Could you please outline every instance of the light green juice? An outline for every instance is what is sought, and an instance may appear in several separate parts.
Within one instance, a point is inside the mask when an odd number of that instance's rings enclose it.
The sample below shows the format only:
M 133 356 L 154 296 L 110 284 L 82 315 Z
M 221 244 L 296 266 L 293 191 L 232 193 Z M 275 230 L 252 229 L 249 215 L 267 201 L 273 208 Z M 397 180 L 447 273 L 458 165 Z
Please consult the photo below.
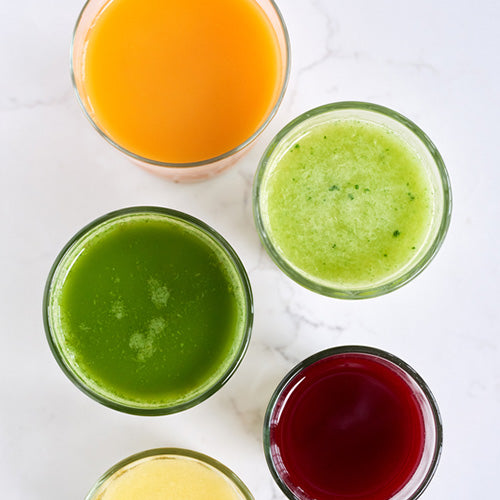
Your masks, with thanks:
M 275 250 L 295 271 L 308 279 L 326 286 L 348 289 L 361 289 L 376 286 L 392 279 L 411 266 L 426 244 L 434 216 L 433 186 L 422 160 L 413 148 L 399 135 L 383 125 L 358 119 L 345 118 L 321 123 L 297 133 L 285 148 L 279 148 L 270 156 L 260 190 L 260 211 L 265 231 Z

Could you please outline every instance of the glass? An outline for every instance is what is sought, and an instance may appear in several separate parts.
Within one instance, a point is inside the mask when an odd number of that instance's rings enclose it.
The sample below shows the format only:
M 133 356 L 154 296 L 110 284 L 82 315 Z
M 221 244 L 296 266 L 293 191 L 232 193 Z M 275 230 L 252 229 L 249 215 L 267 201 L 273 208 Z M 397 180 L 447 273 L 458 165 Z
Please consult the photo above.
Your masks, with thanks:
M 246 272 L 238 256 L 226 240 L 214 230 L 201 221 L 184 213 L 165 208 L 145 206 L 121 209 L 98 218 L 78 232 L 66 245 L 57 257 L 48 275 L 43 298 L 43 316 L 46 335 L 51 350 L 58 364 L 69 379 L 85 394 L 104 405 L 119 411 L 140 415 L 163 415 L 179 412 L 199 404 L 220 389 L 229 379 L 242 361 L 249 344 L 253 320 L 253 302 L 251 288 Z M 91 380 L 91 375 L 84 376 L 73 359 L 74 355 L 65 348 L 64 332 L 56 299 L 66 279 L 67 274 L 87 245 L 94 237 L 98 236 L 114 226 L 135 216 L 152 219 L 159 216 L 196 232 L 200 238 L 205 239 L 224 256 L 224 264 L 229 266 L 241 292 L 237 299 L 242 308 L 242 323 L 237 326 L 242 335 L 230 339 L 234 341 L 228 356 L 224 361 L 227 365 L 224 371 L 202 380 L 191 398 L 174 404 L 162 404 L 148 405 L 117 398 L 107 393 L 106 384 L 99 388 L 99 382 Z M 208 247 L 209 243 L 204 243 L 204 248 Z
M 135 454 L 121 461 L 108 470 L 97 482 L 87 496 L 85 500 L 98 500 L 110 484 L 127 470 L 141 463 L 151 460 L 165 458 L 175 459 L 192 460 L 200 463 L 207 467 L 212 471 L 224 477 L 240 495 L 242 500 L 253 500 L 254 498 L 242 481 L 228 468 L 216 460 L 206 455 L 189 450 L 176 448 L 158 448 Z
M 263 431 L 265 456 L 271 473 L 274 479 L 287 498 L 294 500 L 313 500 L 298 484 L 294 484 L 287 471 L 277 445 L 273 440 L 273 432 L 276 428 L 287 404 L 291 398 L 291 388 L 296 387 L 304 381 L 304 371 L 314 364 L 331 358 L 356 355 L 374 360 L 392 371 L 396 377 L 400 377 L 411 392 L 413 398 L 421 412 L 423 423 L 423 445 L 421 457 L 414 473 L 399 491 L 383 500 L 414 500 L 420 496 L 427 486 L 435 473 L 440 457 L 442 446 L 442 423 L 437 404 L 430 390 L 422 378 L 406 363 L 392 354 L 376 348 L 360 346 L 343 346 L 324 350 L 313 355 L 298 364 L 284 377 L 271 397 L 265 416 Z M 357 412 L 371 410 L 361 410 L 363 401 L 359 401 L 354 407 Z M 304 397 L 304 391 L 299 392 L 298 398 Z M 322 424 L 316 423 L 316 430 Z M 362 477 L 357 476 L 359 481 L 363 481 Z M 343 413 L 343 419 L 348 417 Z M 348 426 L 345 420 L 343 425 Z M 365 434 L 363 439 L 368 439 Z M 331 426 L 335 425 L 332 420 Z
M 289 78 L 290 68 L 290 46 L 288 34 L 283 18 L 277 6 L 273 0 L 253 0 L 263 11 L 271 24 L 276 36 L 280 58 L 279 75 L 279 90 L 269 113 L 263 117 L 261 124 L 255 132 L 243 142 L 236 147 L 215 157 L 206 160 L 187 163 L 170 163 L 143 157 L 121 146 L 100 127 L 89 102 L 84 83 L 83 66 L 88 34 L 97 16 L 111 0 L 87 0 L 78 18 L 74 31 L 71 49 L 71 77 L 78 100 L 85 114 L 93 126 L 102 137 L 134 163 L 152 173 L 176 182 L 192 182 L 208 179 L 224 171 L 235 164 L 242 157 L 246 154 L 257 138 L 266 127 L 275 115 L 284 96 Z
M 266 150 L 261 160 L 254 180 L 253 199 L 253 206 L 255 222 L 261 241 L 269 255 L 282 271 L 299 284 L 313 291 L 331 297 L 347 299 L 360 299 L 378 296 L 395 290 L 412 280 L 426 268 L 441 247 L 449 226 L 452 206 L 451 189 L 448 174 L 440 154 L 426 134 L 412 122 L 400 114 L 382 106 L 361 102 L 340 102 L 322 106 L 304 113 L 284 127 L 276 136 Z M 432 187 L 432 219 L 422 246 L 408 262 L 394 274 L 374 284 L 359 286 L 335 286 L 310 276 L 291 262 L 277 246 L 270 233 L 263 204 L 273 162 L 279 162 L 285 153 L 315 127 L 345 119 L 353 119 L 358 122 L 372 124 L 383 127 L 394 133 L 414 152 L 424 168 Z

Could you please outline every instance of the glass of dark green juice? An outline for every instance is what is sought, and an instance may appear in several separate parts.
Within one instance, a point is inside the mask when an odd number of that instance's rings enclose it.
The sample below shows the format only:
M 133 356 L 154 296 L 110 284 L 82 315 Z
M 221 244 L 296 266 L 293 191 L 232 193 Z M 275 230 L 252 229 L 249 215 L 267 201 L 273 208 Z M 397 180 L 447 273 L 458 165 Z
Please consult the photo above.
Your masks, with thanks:
M 415 124 L 397 112 L 375 104 L 359 102 L 341 102 L 322 106 L 306 112 L 284 127 L 273 140 L 262 157 L 254 184 L 254 213 L 257 228 L 264 246 L 273 260 L 287 275 L 306 288 L 331 297 L 353 299 L 373 297 L 393 291 L 417 276 L 430 262 L 442 244 L 449 225 L 451 212 L 451 190 L 448 174 L 441 156 L 429 137 Z
M 253 317 L 253 302 L 249 280 L 240 259 L 224 238 L 206 224 L 184 213 L 157 207 L 134 207 L 115 211 L 92 222 L 73 237 L 58 256 L 49 274 L 44 296 L 43 311 L 45 328 L 50 347 L 60 367 L 75 385 L 92 398 L 111 408 L 133 414 L 158 415 L 174 413 L 196 405 L 220 389 L 234 372 L 244 356 L 249 342 Z

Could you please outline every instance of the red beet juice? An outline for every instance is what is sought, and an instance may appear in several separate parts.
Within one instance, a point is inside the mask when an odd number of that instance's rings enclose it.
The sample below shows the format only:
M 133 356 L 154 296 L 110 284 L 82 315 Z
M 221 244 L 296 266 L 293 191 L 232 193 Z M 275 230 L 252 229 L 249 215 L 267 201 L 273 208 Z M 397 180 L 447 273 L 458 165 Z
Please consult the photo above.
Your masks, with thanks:
M 425 476 L 423 460 L 430 458 L 429 437 L 436 437 L 435 424 L 429 417 L 433 413 L 419 384 L 399 365 L 382 356 L 363 351 L 386 353 L 368 348 L 352 348 L 354 352 L 345 352 L 347 348 L 331 349 L 313 357 L 312 363 L 307 360 L 289 374 L 275 394 L 268 410 L 265 427 L 269 446 L 267 457 L 273 475 L 289 498 L 324 500 L 387 500 L 395 498 L 413 498 L 411 491 L 418 489 L 418 484 L 408 487 L 417 474 Z M 436 440 L 436 463 L 440 447 Z M 436 407 L 434 413 L 440 428 L 439 417 Z

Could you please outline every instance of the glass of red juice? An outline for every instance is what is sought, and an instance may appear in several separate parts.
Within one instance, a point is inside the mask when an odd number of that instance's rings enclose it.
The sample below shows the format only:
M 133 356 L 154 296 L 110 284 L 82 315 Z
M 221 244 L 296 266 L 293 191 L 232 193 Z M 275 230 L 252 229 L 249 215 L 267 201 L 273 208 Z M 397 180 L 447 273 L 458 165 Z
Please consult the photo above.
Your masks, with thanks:
M 442 445 L 442 424 L 437 404 L 429 388 L 419 375 L 402 360 L 384 351 L 370 347 L 356 346 L 342 346 L 321 351 L 301 362 L 287 374 L 273 394 L 266 413 L 264 425 L 264 447 L 269 468 L 277 484 L 290 500 L 413 500 L 419 497 L 433 476 L 438 463 Z

